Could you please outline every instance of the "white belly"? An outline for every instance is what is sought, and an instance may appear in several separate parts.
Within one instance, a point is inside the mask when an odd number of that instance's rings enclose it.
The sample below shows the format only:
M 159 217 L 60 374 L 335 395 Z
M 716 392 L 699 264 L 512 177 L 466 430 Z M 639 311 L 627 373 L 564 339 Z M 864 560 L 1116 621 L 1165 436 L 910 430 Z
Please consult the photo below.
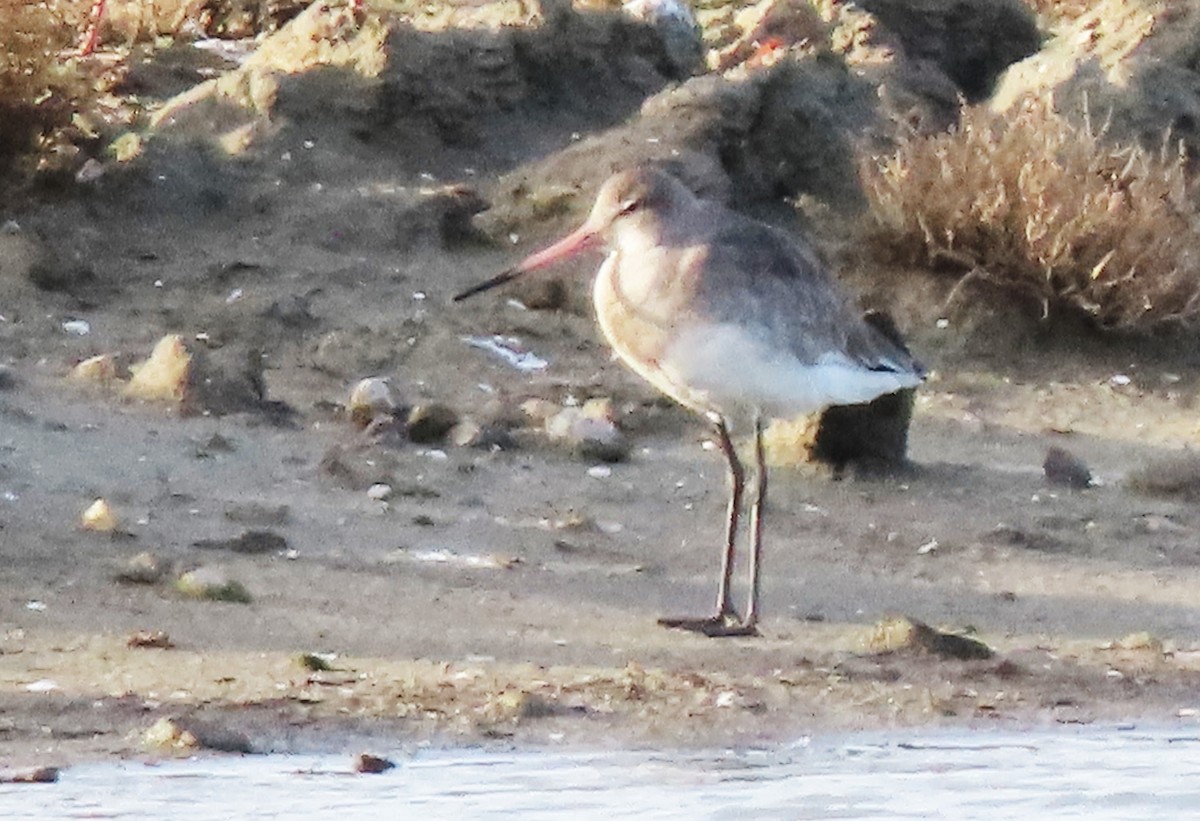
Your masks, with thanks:
M 723 415 L 751 412 L 774 418 L 788 418 L 817 411 L 829 406 L 867 403 L 882 395 L 918 385 L 920 378 L 915 375 L 870 370 L 857 364 L 840 351 L 833 351 L 821 357 L 815 364 L 803 362 L 784 348 L 780 348 L 736 325 L 722 324 L 681 329 L 658 364 L 670 380 L 688 384 L 693 393 L 704 396 L 704 405 Z

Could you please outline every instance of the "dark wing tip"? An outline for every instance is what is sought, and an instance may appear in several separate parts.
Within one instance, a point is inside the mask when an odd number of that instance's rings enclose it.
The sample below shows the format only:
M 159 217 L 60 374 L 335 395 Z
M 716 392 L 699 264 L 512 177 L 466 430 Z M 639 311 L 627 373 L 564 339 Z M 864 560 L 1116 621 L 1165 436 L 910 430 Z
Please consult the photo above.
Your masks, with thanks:
M 863 321 L 880 337 L 893 347 L 900 357 L 883 357 L 870 369 L 878 371 L 901 373 L 909 372 L 924 380 L 927 375 L 927 368 L 911 354 L 893 318 L 886 311 L 868 310 L 862 316 Z

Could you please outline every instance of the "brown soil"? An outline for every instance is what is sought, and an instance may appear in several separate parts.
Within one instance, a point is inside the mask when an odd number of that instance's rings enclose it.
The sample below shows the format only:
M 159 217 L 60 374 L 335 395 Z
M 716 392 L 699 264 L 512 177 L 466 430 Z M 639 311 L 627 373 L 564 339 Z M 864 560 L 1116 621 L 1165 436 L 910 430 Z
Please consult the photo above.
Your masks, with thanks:
M 522 231 L 515 248 L 481 242 L 464 219 L 472 198 L 446 183 L 511 193 L 512 171 L 625 119 L 667 79 L 636 53 L 602 76 L 582 56 L 545 83 L 510 74 L 513 98 L 448 95 L 435 68 L 479 34 L 461 34 L 406 51 L 413 95 L 386 103 L 336 70 L 302 77 L 282 88 L 272 134 L 232 160 L 183 137 L 150 141 L 142 159 L 64 197 L 13 214 L 21 233 L 0 236 L 0 522 L 0 765 L 48 763 L 142 751 L 141 734 L 162 716 L 175 716 L 212 749 L 335 749 L 416 739 L 661 745 L 777 741 L 815 730 L 937 723 L 977 724 L 1177 718 L 1196 707 L 1200 517 L 1188 496 L 1143 496 L 1122 484 L 1129 471 L 1195 441 L 1200 362 L 1188 351 L 1021 325 L 1008 310 L 956 312 L 949 327 L 937 328 L 944 291 L 913 271 L 853 280 L 893 311 L 935 374 L 917 396 L 908 474 L 879 479 L 780 468 L 773 475 L 762 638 L 713 640 L 657 628 L 655 617 L 705 611 L 713 594 L 725 485 L 719 457 L 702 447 L 706 430 L 613 362 L 586 312 L 518 310 L 499 295 L 451 306 L 449 295 L 502 269 L 531 245 Z M 575 455 L 533 442 L 497 450 L 374 441 L 336 411 L 358 378 L 388 375 L 403 402 L 435 400 L 475 417 L 496 399 L 610 397 L 622 408 L 633 455 L 606 475 Z M 178 333 L 208 354 L 216 373 L 241 373 L 244 403 L 185 412 L 67 383 L 68 368 L 94 353 L 142 358 L 164 333 Z M 914 651 L 873 651 L 874 624 L 892 613 L 975 633 L 998 652 L 991 660 L 948 661 Z M 179 571 L 210 566 L 245 585 L 250 604 L 186 599 L 170 582 Z M 550 365 L 526 375 L 464 342 L 464 335 L 514 335 Z M 1041 467 L 1048 446 L 1064 447 L 1086 462 L 1098 483 L 1085 491 L 1047 485 Z M 130 557 L 147 550 L 171 568 L 164 581 L 138 585 L 114 579 Z M 79 514 L 102 496 L 121 519 L 117 536 L 80 530 Z M 272 530 L 287 546 L 260 554 L 212 548 L 249 530 Z M 173 648 L 126 648 L 126 638 L 139 630 L 165 630 Z M 335 652 L 328 671 L 309 672 L 297 658 Z M 396 489 L 386 504 L 366 495 L 376 479 Z M 86 319 L 87 335 L 64 333 L 66 319 Z M 570 270 L 583 279 L 595 258 Z

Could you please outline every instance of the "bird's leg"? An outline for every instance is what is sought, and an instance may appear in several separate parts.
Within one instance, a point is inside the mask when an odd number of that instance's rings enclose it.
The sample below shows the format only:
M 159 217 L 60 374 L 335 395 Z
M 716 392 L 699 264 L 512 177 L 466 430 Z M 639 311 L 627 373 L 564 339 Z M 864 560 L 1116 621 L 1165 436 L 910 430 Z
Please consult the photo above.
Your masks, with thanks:
M 659 620 L 659 624 L 667 627 L 692 631 L 714 637 L 756 635 L 752 622 L 742 620 L 732 606 L 731 597 L 731 586 L 735 555 L 735 547 L 745 481 L 745 471 L 737 455 L 725 419 L 717 417 L 715 421 L 719 447 L 727 459 L 731 482 L 731 494 L 727 514 L 726 538 L 722 555 L 722 567 L 715 614 L 707 618 L 665 618 Z
M 754 453 L 757 484 L 755 496 L 750 515 L 751 547 L 749 566 L 750 590 L 749 599 L 744 626 L 753 630 L 758 619 L 764 506 L 767 492 L 767 470 L 765 460 L 763 437 L 763 427 L 761 417 L 756 417 L 754 424 Z
M 743 467 L 738 459 L 724 419 L 719 419 L 716 426 L 719 446 L 728 463 L 731 488 L 731 493 L 727 511 L 727 520 L 725 542 L 722 555 L 721 572 L 716 605 L 716 618 L 738 618 L 731 604 L 731 587 L 735 556 L 737 531 L 739 523 L 745 476 Z

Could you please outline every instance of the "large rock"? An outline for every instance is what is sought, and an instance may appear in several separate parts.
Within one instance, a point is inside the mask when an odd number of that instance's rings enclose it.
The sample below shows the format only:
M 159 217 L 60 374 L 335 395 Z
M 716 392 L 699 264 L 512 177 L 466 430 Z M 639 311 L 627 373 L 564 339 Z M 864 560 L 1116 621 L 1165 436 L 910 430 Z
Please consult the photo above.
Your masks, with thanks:
M 1107 127 L 1109 137 L 1125 141 L 1136 141 L 1153 150 L 1161 146 L 1165 135 L 1184 142 L 1193 156 L 1200 150 L 1200 6 L 1182 3 L 1143 4 L 1124 0 L 1102 0 L 1063 24 L 1042 50 L 1007 69 L 989 105 L 997 112 L 1012 112 L 1029 98 L 1053 101 L 1056 110 L 1080 124 L 1089 119 L 1093 128 Z

